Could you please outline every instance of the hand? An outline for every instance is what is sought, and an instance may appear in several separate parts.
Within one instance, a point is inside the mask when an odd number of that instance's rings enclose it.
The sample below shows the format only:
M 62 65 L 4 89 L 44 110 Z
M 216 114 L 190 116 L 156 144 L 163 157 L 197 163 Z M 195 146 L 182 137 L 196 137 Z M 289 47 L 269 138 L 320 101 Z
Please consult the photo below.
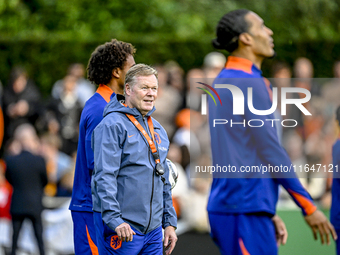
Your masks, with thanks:
M 16 107 L 17 115 L 20 116 L 24 116 L 28 113 L 29 109 L 29 105 L 27 101 L 25 100 L 21 100 L 17 102 Z
M 276 233 L 276 235 L 277 245 L 280 246 L 280 244 L 285 245 L 287 241 L 288 235 L 288 233 L 285 225 L 283 221 L 278 215 L 274 215 L 272 218 L 272 222 L 273 221 Z
M 325 242 L 325 238 L 326 236 L 327 244 L 330 245 L 330 232 L 332 236 L 335 241 L 337 239 L 337 235 L 333 226 L 322 212 L 318 210 L 315 211 L 315 212 L 307 216 L 305 216 L 305 219 L 307 223 L 311 228 L 313 232 L 314 238 L 316 241 L 318 237 L 318 231 L 321 239 L 321 243 L 324 244 Z
M 134 240 L 133 239 L 133 235 L 137 234 L 131 229 L 130 225 L 126 223 L 123 223 L 116 227 L 115 232 L 117 233 L 119 240 L 126 241 L 126 242 Z
M 164 246 L 166 247 L 165 250 L 165 254 L 167 255 L 171 254 L 176 244 L 177 240 L 177 236 L 175 232 L 175 228 L 173 226 L 169 226 L 165 228 L 164 233 Z

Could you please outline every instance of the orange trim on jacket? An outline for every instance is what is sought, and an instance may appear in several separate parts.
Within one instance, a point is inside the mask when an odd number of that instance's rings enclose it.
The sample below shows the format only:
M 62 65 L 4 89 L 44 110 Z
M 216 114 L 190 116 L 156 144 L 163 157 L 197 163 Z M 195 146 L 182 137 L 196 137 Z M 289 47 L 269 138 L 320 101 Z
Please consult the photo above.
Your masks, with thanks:
M 317 210 L 317 207 L 314 205 L 312 201 L 311 201 L 307 198 L 302 195 L 291 190 L 288 190 L 288 191 L 295 199 L 301 206 L 305 211 L 306 215 L 309 215 L 313 213 Z
M 227 61 L 226 64 L 226 69 L 231 69 L 243 71 L 247 73 L 252 74 L 252 68 L 253 64 L 250 60 L 238 57 L 233 56 L 229 56 Z
M 104 98 L 107 103 L 110 101 L 110 98 L 112 94 L 114 91 L 106 85 L 100 84 L 97 90 L 96 89 L 96 93 L 98 93 Z

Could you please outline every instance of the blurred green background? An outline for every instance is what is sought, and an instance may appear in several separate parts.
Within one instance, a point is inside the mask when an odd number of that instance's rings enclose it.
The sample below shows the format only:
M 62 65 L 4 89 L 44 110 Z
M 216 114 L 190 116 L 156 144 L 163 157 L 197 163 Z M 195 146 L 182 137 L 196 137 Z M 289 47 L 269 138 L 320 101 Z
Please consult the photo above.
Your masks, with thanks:
M 177 61 L 185 70 L 202 65 L 205 54 L 214 50 L 210 43 L 215 35 L 215 28 L 218 21 L 226 12 L 239 8 L 246 8 L 254 11 L 260 15 L 274 32 L 275 47 L 278 54 L 277 59 L 287 61 L 290 65 L 299 56 L 309 57 L 315 65 L 315 77 L 332 77 L 332 63 L 340 58 L 340 4 L 338 0 L 282 0 L 278 1 L 260 0 L 183 0 L 179 1 L 171 0 L 109 0 L 96 1 L 84 0 L 0 0 L 0 80 L 6 85 L 10 69 L 16 65 L 22 65 L 27 68 L 29 74 L 40 88 L 44 96 L 48 95 L 54 82 L 63 77 L 69 64 L 80 61 L 86 65 L 91 53 L 98 45 L 115 38 L 133 43 L 137 49 L 136 61 L 151 64 L 161 63 L 170 59 Z M 263 67 L 265 76 L 270 77 L 270 59 Z

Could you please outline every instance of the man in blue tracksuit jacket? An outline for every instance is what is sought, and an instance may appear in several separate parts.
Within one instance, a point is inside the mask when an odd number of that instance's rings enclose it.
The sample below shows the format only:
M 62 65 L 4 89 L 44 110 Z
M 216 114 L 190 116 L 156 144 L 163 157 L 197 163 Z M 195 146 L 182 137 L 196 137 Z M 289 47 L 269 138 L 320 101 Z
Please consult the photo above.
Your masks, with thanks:
M 275 238 L 275 229 L 272 218 L 275 214 L 278 197 L 278 188 L 280 184 L 287 190 L 296 203 L 301 209 L 306 221 L 312 229 L 316 239 L 318 231 L 323 244 L 325 237 L 329 243 L 329 232 L 336 238 L 334 229 L 322 212 L 317 209 L 310 196 L 301 185 L 293 171 L 289 173 L 280 172 L 276 173 L 241 173 L 242 167 L 283 166 L 290 167 L 291 162 L 284 149 L 280 146 L 275 125 L 270 119 L 275 119 L 273 114 L 265 115 L 257 115 L 248 109 L 247 98 L 252 97 L 254 108 L 258 110 L 269 110 L 272 105 L 272 91 L 270 83 L 262 77 L 261 66 L 263 59 L 274 56 L 272 32 L 258 15 L 248 10 L 235 10 L 223 16 L 217 27 L 217 38 L 212 42 L 217 49 L 224 49 L 231 52 L 225 67 L 214 81 L 214 86 L 221 99 L 223 106 L 215 106 L 211 99 L 209 103 L 209 118 L 213 166 L 228 166 L 235 167 L 237 173 L 215 173 L 208 203 L 208 211 L 212 237 L 219 247 L 222 254 L 250 254 L 254 255 L 277 254 L 278 250 Z M 244 96 L 244 114 L 238 115 L 232 113 L 238 108 L 232 104 L 236 98 L 229 89 L 216 88 L 216 84 L 227 84 L 236 86 L 238 91 L 241 90 Z M 252 88 L 252 95 L 248 93 L 248 88 Z
M 338 138 L 333 146 L 332 152 L 333 162 L 333 172 L 332 195 L 332 204 L 330 212 L 330 218 L 331 222 L 334 226 L 338 236 L 339 234 L 340 236 L 340 173 L 339 169 L 340 165 L 340 135 L 339 138 Z M 336 111 L 336 118 L 338 130 L 340 130 L 340 107 L 338 107 Z M 340 255 L 340 243 L 339 238 L 336 242 L 337 255 Z
M 126 102 L 123 96 L 117 94 L 105 108 L 103 121 L 94 129 L 92 141 L 94 154 L 94 170 L 91 184 L 93 197 L 93 206 L 96 231 L 98 242 L 98 249 L 100 254 L 142 254 L 161 255 L 163 251 L 162 238 L 162 226 L 164 230 L 164 244 L 166 248 L 166 254 L 170 254 L 174 247 L 177 240 L 175 230 L 177 223 L 176 213 L 172 204 L 171 189 L 168 177 L 169 171 L 165 162 L 169 146 L 169 141 L 165 130 L 157 121 L 150 117 L 154 110 L 154 103 L 157 96 L 158 83 L 156 70 L 144 64 L 139 64 L 132 67 L 126 75 L 125 86 Z M 161 165 L 165 171 L 163 175 L 159 169 Z
M 79 136 L 72 198 L 69 208 L 72 214 L 74 237 L 74 246 L 76 255 L 98 255 L 97 244 L 93 219 L 91 185 L 91 178 L 93 167 L 93 152 L 91 146 L 91 138 L 93 130 L 103 118 L 103 111 L 112 96 L 116 93 L 123 94 L 125 75 L 131 66 L 135 64 L 134 58 L 135 48 L 130 44 L 115 39 L 97 47 L 91 55 L 87 69 L 88 71 L 88 79 L 92 82 L 98 85 L 97 91 L 86 103 L 82 112 L 79 125 Z

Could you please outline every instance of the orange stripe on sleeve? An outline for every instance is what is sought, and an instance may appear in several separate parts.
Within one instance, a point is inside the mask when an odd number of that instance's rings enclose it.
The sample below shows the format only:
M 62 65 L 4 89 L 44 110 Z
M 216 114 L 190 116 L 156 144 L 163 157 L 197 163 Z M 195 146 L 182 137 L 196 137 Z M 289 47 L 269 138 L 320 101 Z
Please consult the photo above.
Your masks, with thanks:
M 110 101 L 110 98 L 112 94 L 114 91 L 112 89 L 105 85 L 102 84 L 101 83 L 96 91 L 98 93 L 104 98 L 107 103 Z
M 87 236 L 90 248 L 93 255 L 99 255 L 98 249 L 97 247 L 92 240 L 88 231 L 87 225 L 86 228 Z
M 240 237 L 239 240 L 239 244 L 242 254 L 243 255 L 250 255 L 250 254 L 247 250 L 242 239 Z
M 295 199 L 305 211 L 307 215 L 309 215 L 313 213 L 317 210 L 317 208 L 309 199 L 298 193 L 291 190 L 288 190 L 288 191 Z

